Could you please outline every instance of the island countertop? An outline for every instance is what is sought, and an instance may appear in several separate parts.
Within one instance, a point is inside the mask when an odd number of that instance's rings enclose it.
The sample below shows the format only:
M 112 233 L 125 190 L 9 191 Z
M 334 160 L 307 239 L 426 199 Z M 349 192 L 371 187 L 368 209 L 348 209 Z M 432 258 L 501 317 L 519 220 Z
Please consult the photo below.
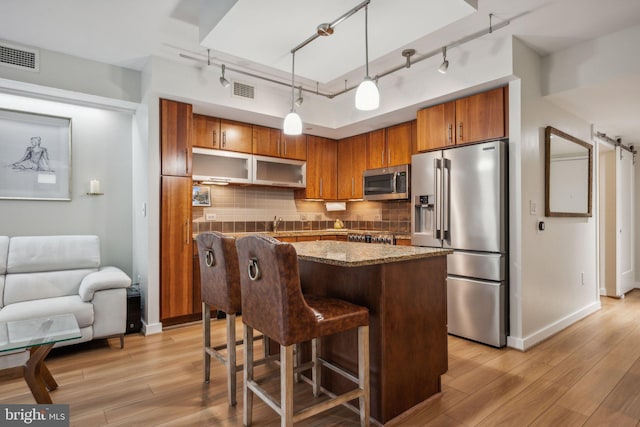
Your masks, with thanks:
M 451 250 L 413 246 L 400 246 L 381 244 L 322 240 L 307 242 L 296 242 L 292 243 L 300 260 L 309 261 L 347 267 L 354 267 L 399 262 L 408 260 L 448 255 L 453 252 Z

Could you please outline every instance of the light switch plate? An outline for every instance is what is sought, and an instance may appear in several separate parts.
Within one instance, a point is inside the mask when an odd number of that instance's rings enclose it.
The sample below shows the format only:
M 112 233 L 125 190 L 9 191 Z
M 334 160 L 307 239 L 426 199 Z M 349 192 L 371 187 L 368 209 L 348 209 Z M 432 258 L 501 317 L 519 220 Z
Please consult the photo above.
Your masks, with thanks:
M 537 215 L 537 204 L 535 201 L 531 200 L 530 201 L 530 215 Z

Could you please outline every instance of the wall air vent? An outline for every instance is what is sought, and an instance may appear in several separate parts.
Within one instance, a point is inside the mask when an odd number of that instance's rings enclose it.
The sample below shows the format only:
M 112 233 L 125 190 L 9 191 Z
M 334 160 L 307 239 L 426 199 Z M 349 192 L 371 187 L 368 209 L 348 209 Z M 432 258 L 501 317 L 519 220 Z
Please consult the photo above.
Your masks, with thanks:
M 38 50 L 10 44 L 0 40 L 0 65 L 6 66 L 26 71 L 39 72 L 39 52 Z
M 254 99 L 254 90 L 255 90 L 254 86 L 243 83 L 235 81 L 233 83 L 233 90 L 232 95 L 236 97 L 251 99 Z

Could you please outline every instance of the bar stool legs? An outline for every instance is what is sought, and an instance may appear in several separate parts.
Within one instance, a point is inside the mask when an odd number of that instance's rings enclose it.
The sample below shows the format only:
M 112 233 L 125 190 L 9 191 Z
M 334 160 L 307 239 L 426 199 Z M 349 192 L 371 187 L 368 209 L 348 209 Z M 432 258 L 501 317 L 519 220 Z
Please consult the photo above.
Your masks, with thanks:
M 237 359 L 236 354 L 236 332 L 235 330 L 236 314 L 226 314 L 226 344 L 214 347 L 211 347 L 210 327 L 210 309 L 209 305 L 203 302 L 202 306 L 203 320 L 204 374 L 204 379 L 207 384 L 210 380 L 210 375 L 211 355 L 218 360 L 225 366 L 227 373 L 227 388 L 229 405 L 234 407 L 237 403 L 236 396 L 237 385 L 236 378 L 237 367 L 236 363 Z M 227 349 L 227 355 L 226 357 L 219 351 Z
M 257 394 L 264 402 L 281 416 L 281 427 L 292 427 L 294 423 L 315 415 L 323 411 L 343 404 L 357 397 L 359 401 L 360 426 L 370 426 L 369 333 L 369 326 L 358 327 L 358 368 L 357 389 L 308 407 L 294 414 L 293 404 L 294 374 L 297 365 L 294 350 L 296 344 L 280 347 L 280 405 L 256 383 L 254 377 L 254 349 L 252 337 L 254 329 L 244 323 L 244 340 L 245 344 L 244 363 L 244 375 L 243 398 L 244 402 L 243 425 L 247 427 L 251 425 L 252 419 L 253 395 Z M 311 341 L 312 357 L 312 383 L 314 396 L 318 397 L 321 389 L 320 378 L 321 365 L 326 364 L 330 366 L 330 362 L 321 362 L 318 357 L 320 345 L 320 339 L 316 338 Z M 341 368 L 331 365 L 335 372 L 345 375 Z M 346 374 L 349 379 L 353 376 Z

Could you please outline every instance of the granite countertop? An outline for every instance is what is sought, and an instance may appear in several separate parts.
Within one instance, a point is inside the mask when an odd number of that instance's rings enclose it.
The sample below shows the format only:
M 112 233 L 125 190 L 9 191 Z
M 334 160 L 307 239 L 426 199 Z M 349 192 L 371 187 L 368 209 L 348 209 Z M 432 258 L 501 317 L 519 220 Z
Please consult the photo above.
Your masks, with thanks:
M 324 240 L 326 241 L 299 242 L 291 243 L 296 250 L 299 259 L 309 261 L 348 267 L 353 267 L 397 262 L 446 255 L 454 252 L 450 250 L 413 246 L 399 246 L 380 244 L 334 241 Z

